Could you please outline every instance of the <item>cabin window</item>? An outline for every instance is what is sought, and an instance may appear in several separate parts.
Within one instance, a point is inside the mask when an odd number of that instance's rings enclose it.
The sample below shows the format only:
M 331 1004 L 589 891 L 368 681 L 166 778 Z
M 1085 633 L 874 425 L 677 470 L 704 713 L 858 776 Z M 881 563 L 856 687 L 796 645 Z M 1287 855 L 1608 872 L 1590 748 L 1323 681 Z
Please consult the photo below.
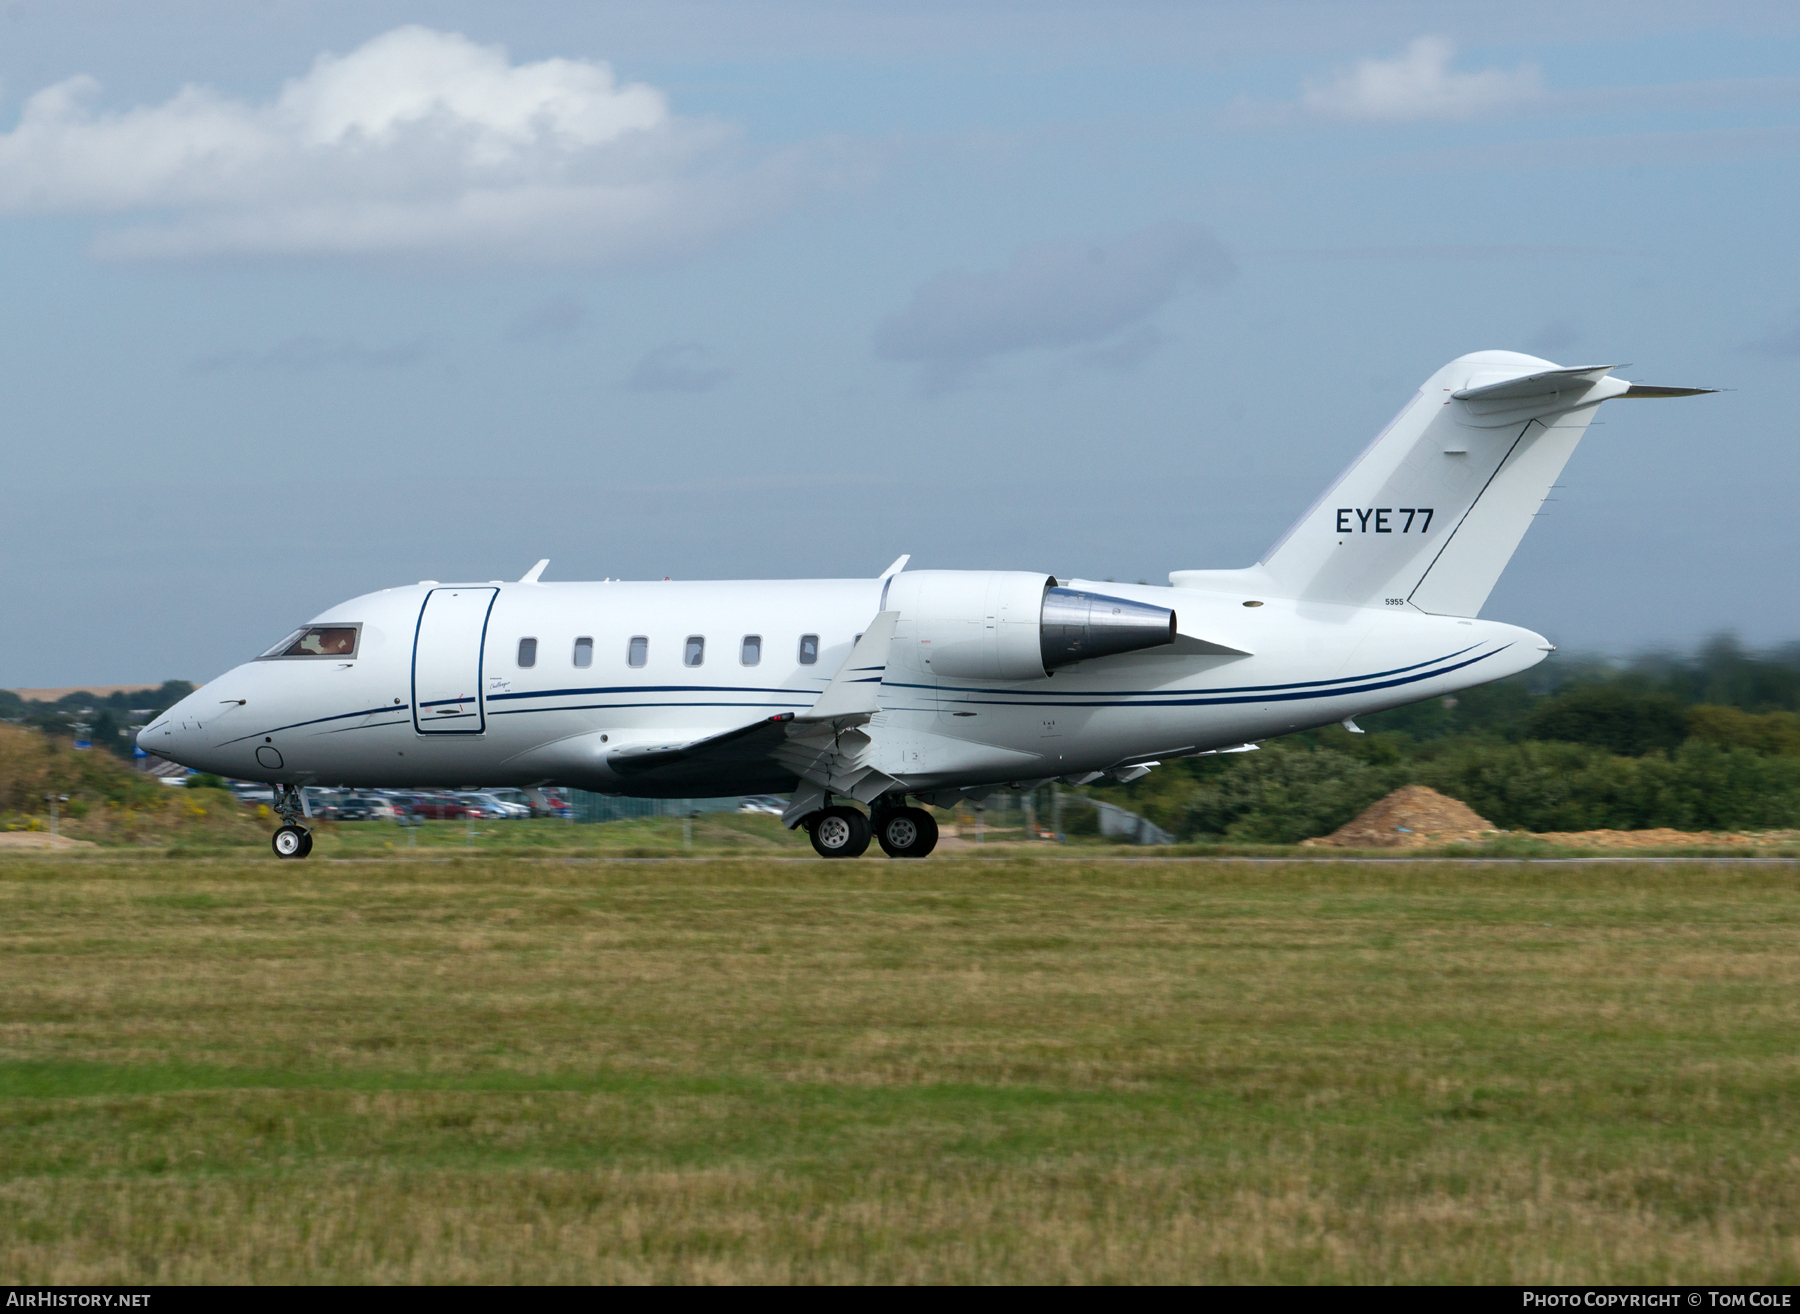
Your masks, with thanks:
M 319 657 L 351 658 L 357 654 L 360 624 L 329 626 L 312 626 L 293 632 L 276 645 L 262 654 L 262 658 Z
M 698 667 L 703 664 L 705 640 L 703 636 L 691 636 L 687 637 L 684 648 L 684 665 L 688 667 Z
M 646 636 L 635 636 L 630 639 L 628 647 L 628 665 L 633 668 L 643 668 L 647 663 L 648 640 Z
M 519 639 L 517 654 L 517 665 L 522 668 L 530 668 L 535 666 L 538 639 L 529 637 Z
M 819 636 L 815 634 L 801 635 L 799 643 L 798 662 L 803 665 L 815 664 L 818 660 L 819 646 Z
M 742 641 L 740 653 L 741 665 L 753 667 L 760 663 L 762 641 L 760 635 L 745 635 Z
M 589 637 L 580 637 L 575 640 L 573 652 L 573 665 L 578 668 L 586 668 L 591 666 L 593 655 L 593 639 Z

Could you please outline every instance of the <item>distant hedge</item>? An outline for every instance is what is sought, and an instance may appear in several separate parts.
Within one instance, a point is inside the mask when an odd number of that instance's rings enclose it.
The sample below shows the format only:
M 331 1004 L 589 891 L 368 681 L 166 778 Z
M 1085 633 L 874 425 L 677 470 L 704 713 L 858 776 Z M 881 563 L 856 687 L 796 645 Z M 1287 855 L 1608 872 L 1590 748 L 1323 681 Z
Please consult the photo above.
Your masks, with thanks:
M 1331 832 L 1392 789 L 1422 783 L 1465 802 L 1500 828 L 1532 831 L 1654 828 L 1721 830 L 1800 828 L 1800 646 L 1755 654 L 1721 636 L 1687 657 L 1653 654 L 1615 667 L 1591 661 L 1550 662 L 1521 676 L 1358 720 L 1368 734 L 1353 735 L 1337 725 L 1269 741 L 1258 752 L 1171 761 L 1132 785 L 1090 791 L 1139 812 L 1184 839 L 1286 844 Z

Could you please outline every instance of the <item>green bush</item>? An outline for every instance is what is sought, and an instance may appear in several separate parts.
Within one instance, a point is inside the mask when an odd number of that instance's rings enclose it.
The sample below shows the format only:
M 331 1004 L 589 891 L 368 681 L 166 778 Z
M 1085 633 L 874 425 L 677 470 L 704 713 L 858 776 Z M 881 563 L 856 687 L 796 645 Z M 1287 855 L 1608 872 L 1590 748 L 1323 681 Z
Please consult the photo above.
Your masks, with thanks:
M 1789 711 L 1777 711 L 1759 715 L 1752 714 L 1735 707 L 1704 704 L 1687 709 L 1688 732 L 1692 737 L 1724 747 L 1741 747 L 1764 753 L 1783 755 L 1800 755 L 1800 717 Z
M 1332 750 L 1271 744 L 1255 754 L 1231 754 L 1226 767 L 1201 780 L 1191 792 L 1182 819 L 1174 828 L 1182 838 L 1223 838 L 1246 843 L 1286 844 L 1326 833 L 1347 822 L 1394 787 L 1394 767 L 1377 766 Z
M 162 787 L 154 780 L 133 770 L 111 754 L 95 751 L 73 751 L 68 742 L 24 727 L 0 725 L 0 811 L 29 814 L 46 812 L 45 793 L 68 794 L 72 798 L 121 804 L 139 804 L 157 799 Z
M 1596 684 L 1579 687 L 1548 699 L 1534 709 L 1525 722 L 1526 738 L 1594 745 L 1619 755 L 1636 756 L 1655 750 L 1671 751 L 1688 737 L 1687 715 L 1681 703 L 1671 694 L 1655 692 L 1644 693 L 1614 684 Z

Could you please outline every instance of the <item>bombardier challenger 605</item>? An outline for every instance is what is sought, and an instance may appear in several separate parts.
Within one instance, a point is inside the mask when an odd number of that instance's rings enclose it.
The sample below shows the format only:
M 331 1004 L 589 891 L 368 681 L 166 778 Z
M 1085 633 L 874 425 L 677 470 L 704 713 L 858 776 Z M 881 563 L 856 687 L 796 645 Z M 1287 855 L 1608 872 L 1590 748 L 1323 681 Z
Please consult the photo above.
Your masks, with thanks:
M 571 788 L 656 799 L 787 793 L 786 825 L 806 827 L 820 855 L 854 858 L 874 839 L 893 858 L 928 855 L 938 831 L 924 807 L 1050 782 L 1131 781 L 1172 757 L 1250 750 L 1261 740 L 1453 692 L 1530 668 L 1552 649 L 1536 632 L 1478 617 L 1487 597 L 1602 401 L 1710 392 L 1628 383 L 1603 366 L 1571 368 L 1512 352 L 1467 354 L 1437 371 L 1339 478 L 1252 567 L 1172 572 L 1168 588 L 1055 578 L 1042 571 L 905 571 L 906 556 L 873 579 L 544 583 L 542 561 L 518 582 L 423 582 L 362 595 L 315 617 L 260 655 L 206 684 L 140 733 L 143 749 L 198 770 L 271 783 L 283 822 L 271 841 L 282 858 L 303 858 L 312 848 L 306 786 Z

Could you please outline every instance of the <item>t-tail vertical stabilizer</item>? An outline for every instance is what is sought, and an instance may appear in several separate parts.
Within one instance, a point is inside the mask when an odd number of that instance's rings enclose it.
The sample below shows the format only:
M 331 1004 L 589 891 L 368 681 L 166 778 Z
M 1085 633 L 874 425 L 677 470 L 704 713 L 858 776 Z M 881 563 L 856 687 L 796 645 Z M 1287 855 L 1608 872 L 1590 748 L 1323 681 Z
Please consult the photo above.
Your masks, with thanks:
M 1614 366 L 1562 367 L 1536 357 L 1489 350 L 1464 356 L 1439 370 L 1314 504 L 1249 571 L 1176 571 L 1170 581 L 1178 587 L 1253 592 L 1310 602 L 1374 606 L 1410 606 L 1426 613 L 1476 617 L 1602 401 L 1614 398 L 1680 396 L 1713 390 L 1635 386 L 1608 373 Z

